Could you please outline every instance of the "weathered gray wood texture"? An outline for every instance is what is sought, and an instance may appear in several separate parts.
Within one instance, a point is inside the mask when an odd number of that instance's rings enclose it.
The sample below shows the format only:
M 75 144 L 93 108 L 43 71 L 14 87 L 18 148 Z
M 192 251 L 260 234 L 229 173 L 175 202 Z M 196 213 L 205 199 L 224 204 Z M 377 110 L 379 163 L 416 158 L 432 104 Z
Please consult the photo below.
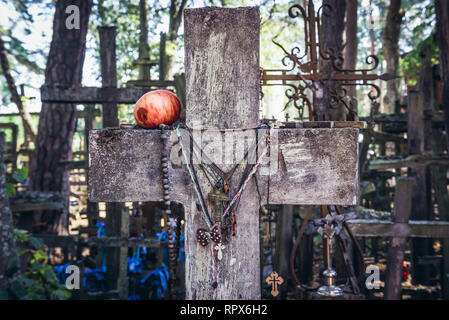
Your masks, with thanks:
M 100 45 L 101 68 L 102 82 L 102 88 L 117 88 L 116 56 L 116 43 L 115 39 L 116 35 L 116 27 L 99 27 Z M 119 122 L 118 117 L 118 108 L 117 103 L 114 102 L 110 103 L 103 103 L 103 127 L 111 127 L 118 126 Z
M 99 27 L 102 86 L 104 88 L 117 88 L 116 54 L 116 28 L 114 27 Z M 109 290 L 117 289 L 121 298 L 126 299 L 128 291 L 128 286 L 127 273 L 128 269 L 127 260 L 127 248 L 123 247 L 117 248 L 107 248 L 106 255 L 106 277 Z M 120 236 L 124 237 L 129 235 L 129 214 L 123 209 L 123 203 L 106 203 L 106 232 L 107 236 Z M 118 105 L 114 102 L 111 102 L 102 104 L 103 127 L 119 127 L 118 110 Z
M 353 234 L 358 237 L 400 237 L 405 238 L 409 237 L 414 238 L 444 238 L 449 239 L 449 222 L 445 221 L 433 221 L 413 220 L 409 220 L 408 223 L 395 223 L 391 221 L 358 219 L 353 220 L 349 220 L 348 223 Z
M 200 9 L 186 9 L 184 14 L 186 82 L 186 97 L 188 106 L 186 116 L 188 126 L 199 126 L 203 128 L 240 128 L 257 126 L 259 117 L 259 86 L 260 82 L 259 45 L 259 26 L 260 20 L 258 8 L 237 8 L 233 9 L 217 8 L 202 8 Z
M 137 87 L 133 88 L 120 88 L 106 87 L 102 88 L 92 87 L 73 87 L 71 88 L 43 85 L 40 90 L 42 102 L 74 103 L 75 102 L 81 104 L 111 103 L 135 104 L 139 98 L 150 90 L 147 88 L 141 88 Z
M 385 290 L 385 299 L 390 300 L 397 300 L 401 299 L 402 268 L 404 259 L 406 244 L 406 239 L 399 237 L 391 237 L 387 257 L 387 270 Z M 397 181 L 395 196 L 395 200 L 394 221 L 400 225 L 407 224 L 412 210 L 412 199 L 409 197 L 413 190 L 413 186 L 415 182 L 413 178 L 407 177 L 400 177 Z
M 328 204 L 351 205 L 357 204 L 358 187 L 357 182 L 357 129 L 278 129 L 272 147 L 272 163 L 266 156 L 258 172 L 257 177 L 263 205 L 266 201 L 268 185 L 267 176 L 270 172 L 270 204 Z M 160 156 L 161 152 L 160 130 L 126 129 L 117 130 L 102 129 L 91 131 L 89 145 L 89 198 L 93 201 L 117 202 L 140 201 L 162 201 Z M 248 145 L 256 139 L 255 130 L 225 132 L 224 137 L 215 131 L 208 135 L 206 130 L 198 141 L 203 141 L 200 146 L 208 157 L 225 170 L 230 167 L 228 161 L 238 162 L 239 156 L 230 159 L 230 155 L 243 154 L 243 144 L 238 144 L 242 139 L 241 135 L 245 134 L 249 141 Z M 191 190 L 191 182 L 187 175 L 182 158 L 179 153 L 180 149 L 175 132 L 171 132 L 169 143 L 171 144 L 170 168 L 173 187 L 171 198 L 186 205 L 186 190 Z M 265 130 L 258 130 L 260 138 Z M 234 148 L 229 147 L 230 142 L 235 143 Z
M 259 53 L 260 17 L 258 8 L 238 8 L 234 9 L 214 8 L 203 8 L 199 9 L 185 9 L 184 16 L 185 57 L 186 81 L 186 122 L 189 127 L 198 128 L 227 129 L 255 127 L 258 123 L 260 73 Z M 238 217 L 237 235 L 226 246 L 222 261 L 215 263 L 217 287 L 214 292 L 211 277 L 213 266 L 210 250 L 199 245 L 196 240 L 196 232 L 199 227 L 204 227 L 204 223 L 196 212 L 195 200 L 190 202 L 190 208 L 186 212 L 185 236 L 186 260 L 186 284 L 186 299 L 260 299 L 259 240 L 259 209 L 254 180 L 251 181 L 236 213 Z M 243 170 L 242 165 L 236 172 L 231 180 L 230 192 L 234 194 L 238 191 L 239 178 Z M 212 190 L 205 177 L 201 177 L 199 182 L 206 194 Z M 236 139 L 226 145 L 236 147 L 242 140 Z

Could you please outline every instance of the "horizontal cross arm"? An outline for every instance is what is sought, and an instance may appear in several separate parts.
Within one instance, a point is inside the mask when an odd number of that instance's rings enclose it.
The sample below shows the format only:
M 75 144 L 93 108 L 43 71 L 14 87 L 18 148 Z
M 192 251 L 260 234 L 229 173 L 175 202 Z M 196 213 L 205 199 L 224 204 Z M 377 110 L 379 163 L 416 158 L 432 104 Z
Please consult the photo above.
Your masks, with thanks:
M 348 224 L 355 236 L 364 237 L 404 237 L 427 238 L 449 238 L 449 222 L 441 221 L 425 221 L 409 220 L 408 223 L 400 224 L 389 221 L 386 221 L 359 219 L 349 220 Z
M 103 88 L 93 87 L 64 88 L 55 86 L 41 86 L 41 98 L 42 102 L 51 103 L 89 104 L 102 103 L 113 103 L 132 104 L 136 103 L 139 98 L 150 90 L 147 88 L 136 87 L 130 88 L 119 88 L 107 87 Z
M 322 204 L 353 205 L 357 204 L 358 186 L 358 129 L 350 128 L 340 129 L 276 129 L 272 138 L 270 158 L 264 157 L 257 174 L 260 196 L 264 204 L 267 200 L 274 204 Z M 91 201 L 121 202 L 134 201 L 162 201 L 161 170 L 160 160 L 161 152 L 160 130 L 127 129 L 123 130 L 91 130 L 89 149 L 90 156 L 89 175 L 89 197 Z M 202 135 L 195 138 L 197 143 L 201 145 L 201 152 L 208 157 L 201 160 L 212 161 L 220 167 L 223 171 L 227 172 L 242 159 L 248 148 L 258 141 L 262 141 L 257 149 L 260 154 L 264 148 L 266 129 L 220 132 L 222 131 L 200 131 Z M 186 190 L 192 190 L 192 186 L 183 163 L 175 131 L 170 134 L 170 171 L 173 201 L 184 203 Z M 252 156 L 252 162 L 260 156 Z M 190 141 L 186 136 L 185 143 Z

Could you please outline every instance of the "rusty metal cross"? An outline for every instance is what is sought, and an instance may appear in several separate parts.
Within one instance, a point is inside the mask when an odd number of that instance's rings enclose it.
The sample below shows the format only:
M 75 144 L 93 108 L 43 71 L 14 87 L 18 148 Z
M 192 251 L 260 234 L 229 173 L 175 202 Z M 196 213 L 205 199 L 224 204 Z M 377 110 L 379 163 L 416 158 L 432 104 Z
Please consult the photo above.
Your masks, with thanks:
M 306 107 L 309 112 L 309 120 L 323 120 L 317 118 L 315 107 L 318 100 L 322 99 L 324 88 L 329 91 L 331 97 L 328 107 L 335 109 L 343 105 L 351 112 L 355 113 L 346 100 L 347 93 L 345 87 L 352 86 L 368 86 L 373 87 L 368 96 L 371 101 L 375 101 L 380 95 L 380 88 L 372 81 L 379 80 L 390 80 L 396 78 L 388 74 L 379 75 L 370 73 L 378 67 L 379 61 L 376 55 L 371 55 L 366 58 L 366 63 L 372 66 L 366 69 L 343 69 L 343 55 L 332 48 L 324 49 L 321 37 L 321 17 L 331 15 L 333 8 L 326 3 L 315 12 L 313 0 L 309 0 L 307 10 L 297 3 L 289 8 L 289 17 L 294 18 L 302 17 L 304 25 L 304 35 L 305 49 L 302 55 L 299 47 L 295 47 L 289 52 L 280 44 L 273 40 L 274 44 L 281 48 L 285 54 L 282 60 L 283 65 L 291 69 L 268 69 L 262 70 L 261 81 L 262 86 L 282 85 L 287 87 L 285 94 L 288 99 L 287 105 L 291 103 L 299 110 L 299 118 L 303 120 L 303 112 Z M 326 85 L 331 81 L 338 84 L 332 88 Z M 308 57 L 310 61 L 302 61 Z

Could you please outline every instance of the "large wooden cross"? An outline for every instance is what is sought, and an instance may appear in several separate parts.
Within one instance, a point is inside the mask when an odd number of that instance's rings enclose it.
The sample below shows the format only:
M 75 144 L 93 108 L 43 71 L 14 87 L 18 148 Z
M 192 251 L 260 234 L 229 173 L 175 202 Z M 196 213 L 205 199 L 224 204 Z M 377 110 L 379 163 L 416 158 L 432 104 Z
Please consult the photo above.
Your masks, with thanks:
M 242 196 L 237 213 L 237 233 L 222 251 L 222 260 L 215 262 L 218 287 L 214 291 L 210 278 L 212 265 L 209 249 L 201 246 L 196 240 L 196 230 L 206 226 L 197 213 L 195 197 L 191 181 L 179 157 L 179 145 L 174 131 L 170 134 L 169 147 L 172 151 L 169 166 L 171 185 L 171 199 L 183 204 L 185 212 L 186 299 L 259 299 L 261 295 L 261 286 L 259 255 L 259 207 L 268 201 L 274 204 L 319 204 L 356 205 L 358 198 L 358 128 L 277 128 L 273 137 L 270 156 L 257 173 L 257 187 L 254 179 L 250 181 Z M 204 153 L 211 157 L 225 171 L 234 165 L 229 159 L 237 160 L 235 154 L 243 154 L 241 149 L 257 140 L 261 132 L 256 132 L 259 122 L 260 69 L 259 64 L 259 12 L 257 8 L 202 8 L 185 10 L 185 21 L 186 125 L 199 130 L 199 143 Z M 125 129 L 116 130 L 102 129 L 92 131 L 90 135 L 89 153 L 90 157 L 89 196 L 91 201 L 119 202 L 136 201 L 163 201 L 163 191 L 161 180 L 161 130 Z M 131 97 L 130 91 L 119 90 L 109 90 L 111 96 L 119 100 L 136 101 L 138 97 Z M 235 193 L 244 168 L 241 164 L 231 179 L 231 194 Z M 199 182 L 207 195 L 212 189 L 204 176 L 199 173 Z M 76 89 L 69 89 L 65 92 L 58 92 L 60 98 L 66 97 Z M 105 98 L 106 92 L 95 89 Z

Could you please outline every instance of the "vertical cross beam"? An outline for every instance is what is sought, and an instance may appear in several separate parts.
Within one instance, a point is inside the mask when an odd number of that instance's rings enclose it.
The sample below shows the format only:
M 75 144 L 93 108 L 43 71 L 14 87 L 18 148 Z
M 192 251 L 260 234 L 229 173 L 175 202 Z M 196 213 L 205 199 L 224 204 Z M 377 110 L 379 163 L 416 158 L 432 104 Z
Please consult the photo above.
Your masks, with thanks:
M 430 147 L 429 138 L 431 135 L 431 130 L 429 133 L 429 120 L 425 120 L 424 115 L 424 109 L 428 108 L 422 92 L 413 91 L 409 92 L 408 111 L 408 148 L 409 154 L 423 154 L 430 153 L 429 148 Z M 418 168 L 413 168 L 410 175 L 414 177 L 416 181 L 412 196 L 412 206 L 411 219 L 416 220 L 429 220 L 431 211 L 430 168 L 425 166 Z M 430 239 L 412 239 L 412 254 L 413 276 L 414 282 L 422 284 L 428 284 L 430 275 L 430 269 L 428 265 L 418 265 L 418 257 L 431 254 L 432 246 Z
M 234 9 L 214 8 L 185 9 L 185 50 L 187 125 L 194 128 L 225 129 L 253 127 L 258 125 L 259 99 L 259 12 L 257 8 L 238 8 Z M 214 291 L 211 285 L 211 266 L 210 250 L 197 244 L 195 235 L 198 228 L 205 228 L 201 220 L 196 213 L 195 202 L 191 200 L 191 207 L 186 209 L 186 245 L 186 299 L 260 299 L 259 242 L 259 205 L 254 182 L 252 180 L 245 190 L 245 200 L 241 202 L 237 213 L 238 219 L 236 236 L 228 243 L 223 254 L 223 260 L 216 264 L 216 273 L 218 286 Z M 235 189 L 238 184 L 236 178 L 241 175 L 241 170 L 235 173 L 230 194 L 235 194 Z M 198 177 L 201 183 L 205 184 L 204 178 Z
M 390 300 L 394 299 L 396 300 L 401 299 L 402 265 L 404 258 L 405 247 L 407 239 L 405 238 L 400 238 L 392 237 L 388 251 L 387 266 L 387 274 L 385 290 L 385 299 Z M 395 196 L 394 221 L 398 228 L 408 228 L 408 222 L 412 209 L 412 200 L 410 196 L 412 192 L 414 183 L 414 179 L 409 177 L 400 177 L 397 181 Z
M 117 88 L 116 56 L 116 45 L 115 41 L 116 33 L 116 27 L 108 26 L 99 27 L 100 45 L 101 72 L 102 80 L 102 87 L 113 88 Z M 103 127 L 118 127 L 118 108 L 116 103 L 103 103 Z
M 116 55 L 116 45 L 115 41 L 116 31 L 116 27 L 99 27 L 102 86 L 112 88 L 117 88 Z M 107 253 L 106 264 L 107 272 L 106 277 L 110 286 L 108 289 L 112 290 L 117 289 L 121 298 L 127 298 L 127 248 L 107 248 Z M 129 234 L 129 215 L 124 209 L 122 203 L 106 203 L 106 232 L 107 236 L 112 236 L 127 237 Z M 119 127 L 118 112 L 118 108 L 116 103 L 103 103 L 103 127 Z

